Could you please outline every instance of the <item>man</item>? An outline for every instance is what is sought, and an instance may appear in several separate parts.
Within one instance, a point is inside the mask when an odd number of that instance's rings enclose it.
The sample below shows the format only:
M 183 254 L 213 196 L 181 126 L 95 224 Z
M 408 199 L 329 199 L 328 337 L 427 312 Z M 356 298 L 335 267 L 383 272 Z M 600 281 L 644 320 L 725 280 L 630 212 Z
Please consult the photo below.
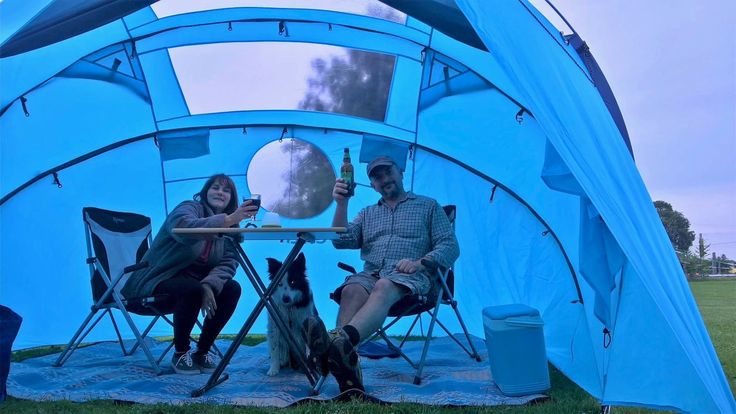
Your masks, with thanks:
M 324 375 L 329 370 L 335 377 L 342 392 L 349 389 L 364 390 L 357 352 L 357 345 L 382 326 L 391 306 L 405 295 L 416 294 L 428 295 L 435 290 L 434 277 L 422 263 L 422 259 L 427 259 L 442 267 L 450 267 L 459 255 L 458 244 L 448 218 L 437 201 L 405 191 L 403 184 L 403 173 L 391 158 L 381 155 L 368 164 L 367 171 L 372 188 L 382 196 L 378 203 L 364 208 L 350 224 L 347 219 L 348 197 L 348 185 L 339 178 L 332 191 L 337 205 L 332 225 L 347 228 L 347 237 L 332 242 L 339 249 L 361 249 L 361 259 L 365 261 L 363 271 L 348 277 L 334 293 L 335 300 L 340 304 L 336 329 L 328 333 L 320 318 L 310 318 L 305 322 L 304 331 L 310 350 L 310 362 L 321 369 Z

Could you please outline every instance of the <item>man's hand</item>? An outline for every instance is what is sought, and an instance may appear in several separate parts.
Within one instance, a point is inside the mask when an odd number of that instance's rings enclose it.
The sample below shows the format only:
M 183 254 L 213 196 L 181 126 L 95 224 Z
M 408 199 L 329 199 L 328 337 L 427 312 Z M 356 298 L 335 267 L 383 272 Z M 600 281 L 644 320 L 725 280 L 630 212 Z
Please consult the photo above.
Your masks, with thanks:
M 202 284 L 203 288 L 202 303 L 201 308 L 202 316 L 208 319 L 214 317 L 217 307 L 214 294 L 211 287 L 207 284 Z
M 409 274 L 422 271 L 424 268 L 420 260 L 401 259 L 395 266 L 395 270 L 399 272 Z
M 345 181 L 340 178 L 338 178 L 333 189 L 332 196 L 335 201 L 340 204 L 345 202 L 350 198 L 346 195 L 349 193 L 349 185 Z

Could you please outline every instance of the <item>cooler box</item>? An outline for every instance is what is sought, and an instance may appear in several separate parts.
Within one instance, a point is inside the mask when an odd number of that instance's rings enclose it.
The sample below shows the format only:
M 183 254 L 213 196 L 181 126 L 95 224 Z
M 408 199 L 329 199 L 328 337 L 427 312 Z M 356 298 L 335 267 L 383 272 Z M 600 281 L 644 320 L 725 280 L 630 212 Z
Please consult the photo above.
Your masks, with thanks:
M 550 388 L 550 384 L 543 332 L 543 323 L 538 310 L 522 304 L 505 305 L 486 307 L 483 311 L 483 320 L 490 365 L 492 376 L 501 391 L 507 396 L 519 396 L 544 392 Z

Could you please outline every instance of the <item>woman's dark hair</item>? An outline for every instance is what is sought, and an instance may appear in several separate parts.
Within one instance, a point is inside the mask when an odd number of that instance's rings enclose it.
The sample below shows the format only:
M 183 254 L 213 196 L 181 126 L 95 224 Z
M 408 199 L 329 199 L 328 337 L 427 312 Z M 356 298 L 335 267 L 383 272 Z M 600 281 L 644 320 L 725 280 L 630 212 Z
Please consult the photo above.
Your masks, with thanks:
M 212 209 L 212 208 L 207 201 L 207 193 L 209 189 L 215 182 L 219 182 L 224 187 L 229 187 L 231 191 L 231 197 L 229 202 L 223 211 L 228 214 L 232 214 L 237 208 L 239 204 L 239 200 L 236 186 L 232 179 L 227 175 L 220 173 L 212 176 L 207 180 L 200 191 L 193 196 L 194 200 L 207 205 Z

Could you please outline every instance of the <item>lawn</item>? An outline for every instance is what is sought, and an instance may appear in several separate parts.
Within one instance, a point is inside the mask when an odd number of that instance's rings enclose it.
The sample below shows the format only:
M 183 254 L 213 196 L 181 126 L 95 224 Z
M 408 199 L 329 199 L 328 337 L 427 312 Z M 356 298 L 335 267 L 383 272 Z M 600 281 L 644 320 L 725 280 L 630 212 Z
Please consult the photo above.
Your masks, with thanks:
M 460 414 L 483 413 L 596 413 L 600 410 L 597 401 L 551 366 L 551 377 L 552 389 L 547 393 L 552 399 L 547 402 L 529 406 L 504 406 L 481 408 L 470 407 L 460 408 L 427 406 L 412 404 L 398 404 L 383 406 L 358 402 L 342 403 L 320 403 L 308 404 L 280 410 L 287 414 L 332 413 L 426 414 L 435 413 L 455 413 Z M 691 282 L 691 287 L 729 381 L 732 391 L 736 390 L 736 309 L 736 280 L 719 280 Z M 35 402 L 10 398 L 4 403 L 0 404 L 0 412 L 37 414 L 54 413 L 136 413 L 159 414 L 174 412 L 179 413 L 205 414 L 224 413 L 272 413 L 274 408 L 237 407 L 229 406 L 191 405 L 180 407 L 174 407 L 166 405 L 147 405 L 123 403 L 108 401 L 95 401 L 86 403 L 58 402 Z M 58 349 L 23 351 L 15 352 L 12 359 L 16 361 L 44 353 L 58 351 Z M 616 408 L 616 413 L 647 413 L 653 411 L 634 408 Z M 247 346 L 264 340 L 263 336 L 255 336 L 248 339 Z
M 689 283 L 712 340 L 721 363 L 728 379 L 732 393 L 736 394 L 736 280 L 725 280 L 699 281 Z

